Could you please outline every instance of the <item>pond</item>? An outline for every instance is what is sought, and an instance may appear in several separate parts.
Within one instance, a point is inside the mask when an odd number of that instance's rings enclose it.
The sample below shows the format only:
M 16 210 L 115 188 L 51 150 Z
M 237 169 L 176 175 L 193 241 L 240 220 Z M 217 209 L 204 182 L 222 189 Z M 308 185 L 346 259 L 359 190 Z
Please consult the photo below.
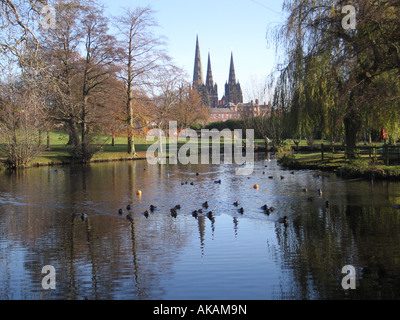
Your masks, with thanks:
M 235 176 L 236 165 L 150 165 L 145 161 L 103 163 L 86 166 L 45 167 L 12 172 L 0 171 L 0 299 L 102 299 L 125 300 L 287 300 L 313 299 L 400 299 L 400 211 L 392 207 L 400 202 L 400 184 L 396 182 L 342 179 L 334 174 L 314 171 L 283 171 L 274 159 L 266 161 L 266 155 L 256 155 L 254 173 L 249 176 Z M 356 269 L 356 289 L 344 290 L 342 267 L 351 265 Z M 56 289 L 45 290 L 41 284 L 47 273 L 42 273 L 43 266 L 54 266 Z M 195 219 L 191 212 L 201 209 L 206 200 L 210 207 Z M 276 209 L 268 215 L 260 208 L 265 204 Z M 174 218 L 169 210 L 177 205 L 182 206 Z M 279 220 L 285 216 L 288 221 L 286 225 Z M 213 218 L 205 216 L 209 211 L 213 211 Z M 150 204 L 158 208 L 150 213 Z M 137 190 L 143 191 L 141 196 L 136 195 Z M 125 218 L 131 212 L 132 220 Z M 83 211 L 88 217 L 80 218 Z M 238 200 L 239 207 L 232 205 Z

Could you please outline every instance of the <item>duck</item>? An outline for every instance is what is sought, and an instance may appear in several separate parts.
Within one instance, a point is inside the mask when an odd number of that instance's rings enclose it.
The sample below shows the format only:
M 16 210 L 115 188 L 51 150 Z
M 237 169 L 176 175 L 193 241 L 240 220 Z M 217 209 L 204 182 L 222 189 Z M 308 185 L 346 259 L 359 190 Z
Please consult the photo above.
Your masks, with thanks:
M 149 216 L 149 212 L 147 210 L 144 212 L 144 215 L 147 219 Z
M 287 216 L 282 217 L 284 218 L 280 218 L 279 217 L 278 222 L 281 223 L 285 224 L 286 227 L 288 223 L 288 219 Z
M 192 216 L 196 218 L 198 217 L 198 211 L 196 210 L 192 212 Z
M 209 206 L 208 201 L 205 202 L 205 204 L 204 202 L 202 206 L 207 209 Z
M 214 217 L 213 211 L 212 213 L 211 211 L 207 213 L 207 216 L 211 221 Z
M 215 181 L 216 184 L 221 184 L 223 182 L 220 180 Z
M 85 213 L 81 213 L 80 216 L 80 217 L 82 221 L 86 221 L 88 217 L 89 216 Z
M 269 210 L 270 212 L 274 212 L 275 210 L 275 208 L 274 207 L 270 207 Z
M 321 189 L 318 189 L 318 194 L 321 196 L 323 193 Z
M 170 210 L 171 212 L 171 216 L 175 218 L 177 217 L 177 210 L 174 208 Z
M 203 209 L 199 209 L 198 212 L 198 213 L 203 214 L 204 212 L 204 210 Z
M 126 216 L 127 220 L 131 221 L 132 223 L 133 219 L 131 212 L 130 214 L 129 214 Z
M 244 208 L 243 207 L 239 209 L 239 213 L 244 214 Z
M 181 204 L 180 206 L 179 204 L 175 206 L 176 211 L 177 210 L 180 210 L 181 208 Z
M 123 210 L 121 209 L 119 209 L 118 212 L 121 216 L 123 212 Z
M 196 176 L 199 176 L 199 173 L 196 173 Z
M 330 202 L 328 201 L 325 202 L 325 207 L 328 208 L 330 207 Z
M 194 183 L 192 182 L 191 181 L 190 185 L 194 186 Z
M 131 206 L 129 204 L 127 207 L 128 212 L 129 211 L 131 210 Z
M 269 206 L 265 205 L 260 208 L 266 211 L 267 209 L 268 211 L 268 207 Z
M 156 211 L 154 210 L 158 208 L 157 207 L 153 205 L 150 205 L 150 211 L 152 212 Z
M 303 192 L 307 193 L 309 191 L 307 190 L 309 189 L 305 188 L 304 187 Z
M 282 180 L 286 178 L 284 176 L 280 176 L 281 181 Z
M 237 201 L 232 204 L 236 207 L 240 206 L 239 205 L 238 201 Z
M 271 179 L 275 178 L 272 176 L 267 177 L 270 179 Z
M 272 212 L 268 209 L 267 209 L 263 211 L 265 212 L 264 213 L 269 216 L 271 213 Z

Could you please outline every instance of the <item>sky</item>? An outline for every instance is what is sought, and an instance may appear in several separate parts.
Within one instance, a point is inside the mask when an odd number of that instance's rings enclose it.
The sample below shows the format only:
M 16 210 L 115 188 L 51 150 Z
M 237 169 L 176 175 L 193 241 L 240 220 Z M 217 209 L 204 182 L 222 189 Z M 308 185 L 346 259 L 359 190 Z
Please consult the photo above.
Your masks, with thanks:
M 245 102 L 249 102 L 254 96 L 251 92 L 263 82 L 274 69 L 276 62 L 274 44 L 266 42 L 266 32 L 284 22 L 284 17 L 282 10 L 283 0 L 147 0 L 100 0 L 105 6 L 107 15 L 119 15 L 124 7 L 132 8 L 150 6 L 155 12 L 155 18 L 159 25 L 158 33 L 167 38 L 167 51 L 177 65 L 186 71 L 190 81 L 193 77 L 196 39 L 198 34 L 199 40 L 204 80 L 207 72 L 208 53 L 210 53 L 214 81 L 218 86 L 219 100 L 224 95 L 224 85 L 228 81 L 231 52 L 233 52 L 236 76 L 241 85 Z

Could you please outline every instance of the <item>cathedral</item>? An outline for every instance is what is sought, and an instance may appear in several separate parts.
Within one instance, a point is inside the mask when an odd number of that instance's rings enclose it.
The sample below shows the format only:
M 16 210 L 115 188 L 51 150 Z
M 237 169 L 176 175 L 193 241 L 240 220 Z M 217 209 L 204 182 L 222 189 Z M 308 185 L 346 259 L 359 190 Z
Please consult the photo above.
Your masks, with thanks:
M 222 99 L 219 102 L 218 95 L 218 88 L 217 84 L 214 84 L 212 71 L 210 53 L 208 56 L 208 61 L 206 81 L 204 82 L 202 70 L 199 41 L 197 36 L 196 43 L 196 47 L 194 68 L 193 83 L 194 88 L 198 91 L 203 103 L 211 108 L 215 108 L 219 106 L 226 106 L 231 104 L 236 105 L 243 103 L 243 96 L 240 84 L 236 79 L 233 56 L 233 52 L 231 55 L 229 78 L 228 82 L 225 85 L 225 93 Z

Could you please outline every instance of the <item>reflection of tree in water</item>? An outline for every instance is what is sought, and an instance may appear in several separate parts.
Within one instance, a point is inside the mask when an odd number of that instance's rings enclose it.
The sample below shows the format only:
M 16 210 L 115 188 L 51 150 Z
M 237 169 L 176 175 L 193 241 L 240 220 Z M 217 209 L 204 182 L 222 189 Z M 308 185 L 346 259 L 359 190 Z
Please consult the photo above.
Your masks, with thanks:
M 349 205 L 345 203 L 355 203 L 351 196 L 344 199 L 342 204 L 331 206 L 331 208 L 316 208 L 310 209 L 294 218 L 286 229 L 283 225 L 277 225 L 276 233 L 282 258 L 282 268 L 281 287 L 275 290 L 276 299 L 398 299 L 400 295 L 400 235 L 398 231 L 400 226 L 400 217 L 394 213 L 392 208 L 388 207 L 378 208 Z M 344 291 L 341 285 L 344 275 L 340 272 L 345 265 L 352 265 L 356 268 L 357 276 L 357 290 Z
M 127 179 L 135 178 L 135 171 L 130 169 L 130 175 L 124 175 L 119 172 L 117 179 L 113 180 L 108 172 L 104 172 L 104 166 L 98 167 L 93 166 L 89 169 L 78 167 L 54 170 L 27 170 L 22 182 L 14 184 L 12 193 L 32 195 L 33 199 L 26 199 L 25 205 L 15 207 L 15 211 L 3 208 L 0 219 L 6 222 L 1 224 L 1 232 L 6 234 L 10 243 L 19 243 L 29 252 L 29 256 L 19 257 L 24 260 L 24 267 L 27 273 L 32 275 L 32 280 L 24 279 L 26 298 L 38 298 L 42 297 L 62 299 L 138 299 L 161 298 L 165 288 L 160 287 L 160 274 L 173 274 L 173 261 L 185 245 L 190 234 L 189 229 L 182 220 L 174 220 L 160 211 L 155 219 L 145 219 L 139 213 L 132 224 L 123 216 L 119 216 L 114 212 L 100 212 L 95 204 L 104 202 L 100 195 L 106 193 L 110 201 L 121 204 L 121 192 L 128 184 L 132 189 L 133 183 L 129 183 Z M 40 286 L 42 266 L 52 264 L 56 269 L 56 291 L 44 293 Z M 71 213 L 78 213 L 82 211 L 88 212 L 88 219 L 83 221 L 78 217 L 71 217 Z M 37 190 L 39 185 L 44 190 Z

